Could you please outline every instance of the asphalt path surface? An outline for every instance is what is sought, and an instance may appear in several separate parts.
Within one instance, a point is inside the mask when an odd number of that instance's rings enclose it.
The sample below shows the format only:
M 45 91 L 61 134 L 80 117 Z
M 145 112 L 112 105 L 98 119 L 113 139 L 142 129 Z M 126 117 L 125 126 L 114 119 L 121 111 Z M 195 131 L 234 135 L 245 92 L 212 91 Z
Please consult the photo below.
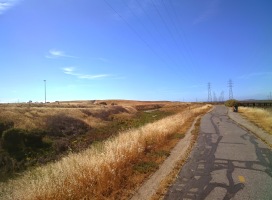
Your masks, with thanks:
M 188 160 L 180 172 L 175 182 L 169 189 L 164 199 L 166 200 L 183 199 L 209 199 L 213 200 L 218 199 L 257 200 L 272 200 L 272 150 L 259 139 L 229 118 L 227 113 L 228 109 L 223 106 L 216 106 L 214 110 L 203 117 L 200 126 L 200 133 L 196 144 Z

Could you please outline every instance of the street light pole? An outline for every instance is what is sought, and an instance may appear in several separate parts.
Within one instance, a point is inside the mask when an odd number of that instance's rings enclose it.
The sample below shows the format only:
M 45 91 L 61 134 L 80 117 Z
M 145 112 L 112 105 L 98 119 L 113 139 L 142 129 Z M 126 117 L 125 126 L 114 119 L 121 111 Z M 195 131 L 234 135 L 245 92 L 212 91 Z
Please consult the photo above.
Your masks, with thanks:
M 45 94 L 45 105 L 46 103 L 46 80 L 44 80 L 44 84 Z

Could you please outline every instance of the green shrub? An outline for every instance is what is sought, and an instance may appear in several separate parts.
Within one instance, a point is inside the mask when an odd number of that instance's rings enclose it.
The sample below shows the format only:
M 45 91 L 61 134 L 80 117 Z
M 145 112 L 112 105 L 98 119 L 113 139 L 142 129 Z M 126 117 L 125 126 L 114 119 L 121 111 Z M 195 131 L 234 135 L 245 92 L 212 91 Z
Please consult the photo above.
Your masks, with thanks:
M 10 175 L 11 174 L 17 170 L 21 167 L 20 164 L 22 163 L 17 162 L 14 158 L 10 157 L 10 156 L 6 151 L 0 150 L 0 182 L 8 179 Z M 0 192 L 0 196 L 1 198 L 1 194 Z
M 82 120 L 71 117 L 64 114 L 60 114 L 56 115 L 48 117 L 47 122 L 46 120 L 47 126 L 48 134 L 52 136 L 56 136 L 63 137 L 74 135 L 78 135 L 86 133 L 90 128 L 88 124 L 87 124 L 83 121 Z
M 26 131 L 22 129 L 16 128 L 10 128 L 12 129 L 5 130 L 2 135 L 3 145 L 5 149 L 14 151 L 25 148 L 24 147 L 24 137 L 26 133 Z
M 238 101 L 234 99 L 231 99 L 225 102 L 225 106 L 230 107 L 232 107 L 239 104 L 239 101 Z
M 3 132 L 8 129 L 13 128 L 14 124 L 14 122 L 10 121 L 0 121 L 0 137 L 1 137 Z
M 134 170 L 140 173 L 144 173 L 145 174 L 147 173 L 156 171 L 158 168 L 158 164 L 154 162 L 147 162 L 141 161 L 143 162 L 140 162 L 134 166 L 133 167 Z
M 54 149 L 56 153 L 62 153 L 68 150 L 69 148 L 69 141 L 65 139 L 58 139 L 60 140 L 56 140 L 53 144 L 53 149 Z
M 43 141 L 43 137 L 46 133 L 46 132 L 42 130 L 36 129 L 37 130 L 33 130 L 29 131 L 26 135 L 25 133 L 24 140 L 24 142 L 26 147 L 35 148 L 42 148 L 46 146 L 44 142 Z

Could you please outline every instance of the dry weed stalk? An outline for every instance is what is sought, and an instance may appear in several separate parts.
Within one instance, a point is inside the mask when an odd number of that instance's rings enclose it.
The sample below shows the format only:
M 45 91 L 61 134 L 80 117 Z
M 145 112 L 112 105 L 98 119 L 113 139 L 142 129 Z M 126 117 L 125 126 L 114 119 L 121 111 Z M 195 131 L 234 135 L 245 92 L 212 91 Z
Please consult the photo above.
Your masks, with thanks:
M 246 117 L 251 121 L 256 124 L 260 127 L 262 128 L 270 134 L 272 134 L 272 110 L 270 109 L 271 110 L 260 108 L 254 108 L 242 107 L 238 109 L 242 114 L 242 115 Z
M 26 173 L 20 179 L 11 181 L 2 186 L 2 192 L 5 191 L 5 196 L 0 197 L 6 199 L 48 199 L 110 199 L 121 194 L 123 185 L 128 183 L 129 176 L 132 172 L 130 167 L 145 150 L 154 144 L 158 144 L 164 141 L 167 137 L 180 129 L 186 120 L 206 109 L 208 105 L 196 108 L 171 116 L 165 118 L 137 129 L 135 129 L 121 133 L 116 137 L 106 141 L 98 147 L 93 147 L 77 154 L 72 154 L 55 163 L 49 164 Z M 0 186 L 0 195 L 1 193 L 1 184 Z

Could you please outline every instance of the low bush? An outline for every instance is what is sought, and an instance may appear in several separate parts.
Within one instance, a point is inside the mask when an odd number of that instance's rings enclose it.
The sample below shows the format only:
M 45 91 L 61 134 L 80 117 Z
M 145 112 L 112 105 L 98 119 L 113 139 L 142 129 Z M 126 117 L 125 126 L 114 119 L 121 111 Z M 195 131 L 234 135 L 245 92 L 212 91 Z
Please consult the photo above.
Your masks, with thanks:
M 37 129 L 29 131 L 27 134 L 25 134 L 24 138 L 25 146 L 32 148 L 42 148 L 46 146 L 47 145 L 43 142 L 43 138 L 46 133 L 45 131 Z
M 140 162 L 133 167 L 134 170 L 140 173 L 144 173 L 153 172 L 158 169 L 158 164 L 154 162 L 148 162 L 142 161 L 144 162 Z
M 63 138 L 63 139 L 56 140 L 53 144 L 53 148 L 55 152 L 59 154 L 59 153 L 63 153 L 67 151 L 69 148 L 69 141 L 67 139 Z
M 26 131 L 22 129 L 16 128 L 10 128 L 12 129 L 5 130 L 2 135 L 3 149 L 7 151 L 10 155 L 12 157 L 19 161 L 23 160 L 25 157 L 24 151 L 25 147 L 24 139 L 25 137 Z
M 17 151 L 24 148 L 24 137 L 26 133 L 26 131 L 22 129 L 16 128 L 12 128 L 4 131 L 2 136 L 3 144 L 4 149 L 7 149 L 9 151 Z
M 128 111 L 124 108 L 121 106 L 114 106 L 114 107 L 108 110 L 100 111 L 96 113 L 93 113 L 92 116 L 98 118 L 99 118 L 106 121 L 110 121 L 114 118 L 112 116 L 116 114 L 123 113 L 128 113 Z
M 8 153 L 2 150 L 2 152 L 0 149 L 0 180 L 2 181 L 6 181 L 4 180 L 9 178 L 7 177 L 12 173 L 21 168 L 21 163 L 16 161 L 16 159 L 12 158 Z
M 1 137 L 3 132 L 6 130 L 11 128 L 14 127 L 14 122 L 10 121 L 0 121 L 0 137 Z
M 231 100 L 227 100 L 225 103 L 225 106 L 230 107 L 232 107 L 239 104 L 239 101 L 238 101 L 234 99 L 229 99 Z
M 79 119 L 74 118 L 63 114 L 60 114 L 56 115 L 48 117 L 47 122 L 47 126 L 48 134 L 52 136 L 58 136 L 63 137 L 73 135 L 77 135 L 86 133 L 90 128 L 90 126 L 83 121 Z

